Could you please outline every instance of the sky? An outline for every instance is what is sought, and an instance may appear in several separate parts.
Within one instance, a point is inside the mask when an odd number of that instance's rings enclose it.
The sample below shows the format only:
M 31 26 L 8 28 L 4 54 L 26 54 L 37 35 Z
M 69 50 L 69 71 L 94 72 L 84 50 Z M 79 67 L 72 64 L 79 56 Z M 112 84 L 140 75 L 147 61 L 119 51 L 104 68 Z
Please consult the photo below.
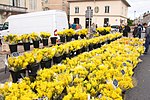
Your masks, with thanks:
M 129 6 L 128 14 L 128 18 L 134 19 L 134 11 L 136 11 L 135 16 L 136 17 L 138 17 L 148 11 L 150 11 L 150 0 L 127 0 L 125 1 L 129 1 L 128 2 L 131 6 L 130 8 Z

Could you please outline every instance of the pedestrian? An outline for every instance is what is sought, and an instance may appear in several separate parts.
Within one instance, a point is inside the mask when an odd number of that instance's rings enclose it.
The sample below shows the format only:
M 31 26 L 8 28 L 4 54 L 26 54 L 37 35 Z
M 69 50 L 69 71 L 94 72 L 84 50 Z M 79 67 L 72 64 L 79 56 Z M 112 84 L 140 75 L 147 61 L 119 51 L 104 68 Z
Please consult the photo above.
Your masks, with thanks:
M 121 24 L 119 27 L 119 32 L 122 33 L 123 32 L 123 28 Z
M 76 24 L 76 30 L 80 29 L 80 25 L 78 24 Z
M 128 25 L 129 24 L 126 24 L 123 30 L 123 36 L 128 37 L 128 33 L 129 33 L 131 29 L 130 28 Z
M 143 27 L 139 22 L 138 27 L 137 35 L 138 33 L 138 38 L 141 38 L 141 34 L 143 29 Z
M 147 23 L 145 23 L 143 24 L 145 28 L 145 42 L 144 47 L 145 45 L 145 50 L 144 54 L 147 54 L 149 48 L 150 38 L 150 21 L 147 26 Z
M 79 23 L 80 29 L 82 29 L 81 23 L 80 25 Z
M 134 39 L 136 37 L 138 37 L 138 25 L 136 24 L 134 28 L 133 35 Z
M 69 29 L 70 29 L 72 25 L 71 25 L 69 21 Z
M 91 27 L 92 33 L 96 33 L 96 25 L 93 23 Z
M 74 22 L 71 26 L 72 29 L 76 30 L 76 24 Z
M 97 30 L 98 26 L 96 23 L 96 28 Z

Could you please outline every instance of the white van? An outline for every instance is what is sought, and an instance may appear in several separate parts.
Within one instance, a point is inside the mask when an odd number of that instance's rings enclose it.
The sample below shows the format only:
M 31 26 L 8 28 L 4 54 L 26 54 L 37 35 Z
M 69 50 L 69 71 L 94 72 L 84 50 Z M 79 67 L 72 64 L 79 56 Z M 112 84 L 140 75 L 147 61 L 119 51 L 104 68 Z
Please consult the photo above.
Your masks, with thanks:
M 54 34 L 58 31 L 60 31 L 64 29 L 68 29 L 68 23 L 67 16 L 65 12 L 60 10 L 50 10 L 48 11 L 43 11 L 30 13 L 15 15 L 13 15 L 9 17 L 6 20 L 3 26 L 3 30 L 1 31 L 0 32 L 1 36 L 4 36 L 10 33 L 12 34 L 16 34 L 20 35 L 34 32 L 40 33 L 38 32 L 50 32 L 51 34 L 51 36 L 55 36 L 58 34 Z

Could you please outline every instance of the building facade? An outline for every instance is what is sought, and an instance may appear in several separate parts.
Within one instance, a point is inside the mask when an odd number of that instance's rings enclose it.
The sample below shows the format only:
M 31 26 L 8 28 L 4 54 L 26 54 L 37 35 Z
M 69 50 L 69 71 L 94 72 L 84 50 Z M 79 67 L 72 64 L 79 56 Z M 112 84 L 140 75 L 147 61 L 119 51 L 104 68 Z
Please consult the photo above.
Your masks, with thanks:
M 146 13 L 144 13 L 143 18 L 143 23 L 149 23 L 150 21 L 150 12 L 149 11 Z
M 4 23 L 4 21 L 9 17 L 7 16 L 18 14 L 32 12 L 40 11 L 51 10 L 61 10 L 66 11 L 67 15 L 68 13 L 68 4 L 67 0 L 0 0 L 0 24 Z
M 25 2 L 27 0 L 0 0 L 0 24 L 4 23 L 4 22 L 7 18 L 8 16 L 16 14 L 26 13 L 27 11 L 27 7 L 26 9 Z
M 130 6 L 126 0 L 68 0 L 70 9 L 70 14 L 69 12 L 70 18 L 70 23 L 75 23 L 80 24 L 85 28 L 86 26 L 86 28 L 90 25 L 87 23 L 94 23 L 98 25 L 98 26 L 111 25 L 118 25 L 127 23 L 127 19 L 128 7 L 130 7 Z M 92 9 L 93 11 L 93 17 L 91 18 L 87 18 L 85 17 L 85 13 L 87 9 Z

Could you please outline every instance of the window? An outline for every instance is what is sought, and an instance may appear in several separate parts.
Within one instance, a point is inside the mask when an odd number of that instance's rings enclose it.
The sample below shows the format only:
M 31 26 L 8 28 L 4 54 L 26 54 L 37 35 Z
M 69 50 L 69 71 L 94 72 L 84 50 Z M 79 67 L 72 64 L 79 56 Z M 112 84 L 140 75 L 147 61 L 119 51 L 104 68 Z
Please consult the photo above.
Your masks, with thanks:
M 5 22 L 2 29 L 5 30 L 7 30 L 9 25 L 9 23 L 7 22 Z
M 94 11 L 95 9 L 95 13 L 98 13 L 99 11 L 99 7 L 97 7 L 99 6 L 95 7 Z
M 79 7 L 75 7 L 75 13 L 79 13 Z
M 105 6 L 105 13 L 109 13 L 110 7 L 111 6 Z
M 12 0 L 12 6 L 15 6 L 20 7 L 20 0 Z
M 38 0 L 30 0 L 30 7 L 29 7 L 31 10 L 35 10 L 37 7 L 37 2 L 36 1 Z
M 107 27 L 109 24 L 109 18 L 104 18 L 104 27 Z
M 79 18 L 74 18 L 74 22 L 75 24 L 79 24 Z

